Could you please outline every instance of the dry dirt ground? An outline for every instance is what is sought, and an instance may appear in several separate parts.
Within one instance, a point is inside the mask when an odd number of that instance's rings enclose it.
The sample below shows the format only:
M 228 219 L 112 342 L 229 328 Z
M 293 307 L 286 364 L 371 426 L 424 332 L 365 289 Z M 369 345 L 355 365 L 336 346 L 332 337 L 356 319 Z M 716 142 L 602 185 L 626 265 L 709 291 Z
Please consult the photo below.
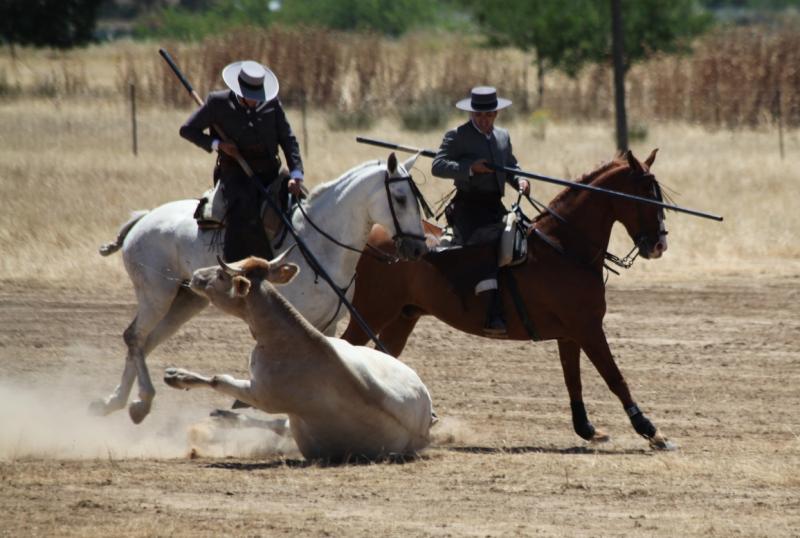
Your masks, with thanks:
M 680 448 L 672 453 L 655 453 L 633 432 L 620 406 L 588 362 L 583 360 L 585 396 L 591 419 L 613 435 L 610 443 L 592 448 L 572 433 L 566 394 L 554 343 L 500 342 L 459 334 L 433 319 L 421 322 L 402 358 L 417 370 L 429 387 L 441 420 L 434 445 L 414 461 L 334 466 L 308 465 L 287 445 L 254 430 L 224 430 L 214 424 L 194 428 L 198 458 L 189 458 L 189 426 L 204 422 L 209 410 L 231 403 L 208 391 L 179 392 L 165 386 L 160 379 L 166 366 L 186 366 L 205 373 L 228 372 L 244 377 L 251 340 L 243 323 L 209 308 L 148 359 L 158 393 L 153 412 L 140 427 L 130 423 L 124 411 L 101 419 L 85 414 L 89 400 L 109 393 L 119 379 L 123 360 L 121 333 L 130 320 L 134 306 L 128 288 L 93 293 L 33 280 L 0 283 L 0 536 L 136 536 L 145 535 L 240 536 L 501 536 L 532 535 L 583 536 L 799 536 L 800 528 L 800 274 L 752 278 L 744 275 L 650 283 L 613 277 L 609 285 L 606 327 L 614 353 L 641 407 Z

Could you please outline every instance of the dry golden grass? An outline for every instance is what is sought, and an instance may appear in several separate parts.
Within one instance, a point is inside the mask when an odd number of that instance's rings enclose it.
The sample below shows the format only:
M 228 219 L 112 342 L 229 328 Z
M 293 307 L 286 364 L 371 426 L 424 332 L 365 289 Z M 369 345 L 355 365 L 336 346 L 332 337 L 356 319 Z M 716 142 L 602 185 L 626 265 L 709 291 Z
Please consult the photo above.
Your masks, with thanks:
M 131 210 L 153 207 L 175 199 L 195 197 L 208 187 L 214 158 L 181 139 L 176 132 L 190 111 L 147 107 L 139 113 L 139 156 L 132 155 L 129 111 L 126 103 L 103 100 L 13 100 L 0 103 L 0 196 L 5 210 L 0 215 L 0 279 L 27 278 L 33 266 L 41 278 L 69 281 L 105 275 L 110 282 L 126 282 L 119 257 L 100 258 L 97 246 L 113 238 Z M 661 148 L 653 171 L 679 204 L 725 216 L 723 224 L 679 214 L 668 214 L 670 249 L 662 261 L 639 264 L 640 270 L 663 278 L 699 269 L 735 272 L 750 268 L 768 272 L 796 271 L 800 248 L 795 239 L 800 227 L 800 216 L 794 207 L 800 196 L 800 179 L 795 165 L 800 151 L 800 140 L 796 131 L 786 135 L 786 159 L 780 160 L 775 131 L 709 131 L 688 125 L 658 124 L 651 127 L 647 141 L 634 144 L 634 153 L 643 158 L 654 147 Z M 598 123 L 549 123 L 543 140 L 538 129 L 519 115 L 510 126 L 516 154 L 525 169 L 557 177 L 573 178 L 614 156 L 612 126 Z M 310 112 L 305 134 L 299 112 L 290 108 L 289 117 L 301 142 L 308 140 L 304 148 L 309 186 L 335 177 L 353 165 L 370 159 L 386 158 L 388 151 L 355 143 L 357 133 L 432 149 L 439 144 L 441 132 L 415 133 L 399 130 L 397 121 L 388 116 L 367 132 L 329 131 L 323 113 Z M 421 157 L 414 175 L 431 202 L 449 190 L 449 184 L 430 176 L 430 161 Z M 557 191 L 557 187 L 535 184 L 534 196 L 547 202 Z M 616 233 L 612 246 L 617 253 L 629 249 L 630 239 Z M 450 123 L 454 125 L 464 118 L 454 113 Z
M 209 308 L 148 358 L 158 392 L 155 410 L 143 425 L 133 427 L 124 412 L 100 419 L 84 415 L 87 402 L 108 392 L 119 378 L 124 352 L 121 336 L 135 309 L 119 255 L 101 258 L 96 247 L 112 238 L 130 211 L 200 194 L 209 185 L 213 158 L 181 139 L 176 132 L 190 110 L 148 105 L 139 110 L 139 156 L 132 156 L 128 105 L 115 89 L 118 49 L 88 49 L 83 57 L 89 98 L 0 100 L 0 513 L 5 515 L 0 535 L 167 535 L 507 536 L 540 534 L 550 536 L 797 536 L 800 531 L 798 407 L 798 302 L 800 218 L 795 206 L 800 194 L 798 131 L 786 134 L 786 159 L 779 158 L 776 132 L 769 130 L 710 131 L 683 123 L 652 123 L 647 141 L 633 144 L 642 159 L 654 147 L 661 148 L 653 171 L 679 204 L 724 215 L 723 224 L 669 213 L 670 248 L 662 260 L 638 263 L 628 274 L 610 281 L 606 325 L 611 346 L 640 404 L 680 447 L 678 453 L 652 454 L 632 431 L 618 404 L 587 361 L 584 365 L 584 388 L 593 421 L 612 432 L 612 444 L 591 451 L 572 433 L 562 376 L 552 343 L 499 342 L 463 335 L 430 318 L 420 322 L 402 358 L 426 380 L 443 421 L 433 447 L 411 465 L 321 467 L 271 454 L 257 456 L 230 440 L 222 452 L 232 458 L 176 459 L 186 452 L 186 426 L 228 400 L 212 393 L 170 391 L 157 379 L 165 367 L 177 365 L 244 376 L 251 339 L 241 321 Z M 536 122 L 518 113 L 509 124 L 517 156 L 525 169 L 572 179 L 614 155 L 611 123 L 587 122 Z M 333 178 L 354 164 L 388 155 L 384 150 L 355 143 L 357 133 L 434 149 L 443 133 L 402 131 L 390 113 L 367 132 L 330 132 L 323 112 L 311 111 L 305 133 L 299 110 L 289 109 L 289 117 L 304 147 L 309 185 Z M 448 190 L 448 184 L 430 176 L 430 161 L 421 158 L 413 175 L 432 202 Z M 22 59 L 40 70 L 57 69 L 60 61 L 40 52 Z M 611 249 L 627 253 L 631 241 L 617 230 Z M 535 184 L 534 196 L 549 201 L 558 188 Z M 451 126 L 464 119 L 454 112 Z

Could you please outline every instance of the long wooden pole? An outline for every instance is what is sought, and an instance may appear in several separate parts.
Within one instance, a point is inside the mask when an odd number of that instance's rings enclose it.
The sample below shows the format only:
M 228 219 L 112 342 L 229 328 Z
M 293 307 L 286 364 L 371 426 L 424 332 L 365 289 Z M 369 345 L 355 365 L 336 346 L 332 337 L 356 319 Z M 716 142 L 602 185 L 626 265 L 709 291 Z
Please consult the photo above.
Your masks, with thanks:
M 655 200 L 574 182 L 501 166 L 489 162 L 487 166 L 491 169 L 522 177 L 559 185 L 571 188 L 585 190 L 658 206 L 696 216 L 718 221 L 722 221 L 723 217 L 662 202 Z M 431 150 L 426 150 L 364 137 L 356 137 L 357 142 L 414 153 L 429 157 L 435 157 L 436 153 Z

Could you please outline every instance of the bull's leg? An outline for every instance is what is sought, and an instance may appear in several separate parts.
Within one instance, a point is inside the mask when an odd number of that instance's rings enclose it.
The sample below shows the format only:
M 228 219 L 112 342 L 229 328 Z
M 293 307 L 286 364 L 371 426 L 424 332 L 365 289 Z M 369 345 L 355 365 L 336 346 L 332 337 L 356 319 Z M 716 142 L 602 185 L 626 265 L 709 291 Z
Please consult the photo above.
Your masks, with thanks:
M 570 400 L 573 427 L 575 432 L 584 439 L 595 443 L 609 441 L 609 436 L 601 430 L 596 430 L 588 418 L 582 398 L 582 386 L 580 370 L 580 347 L 576 342 L 566 339 L 558 339 L 558 345 L 559 353 L 564 377 Z
M 668 441 L 642 412 L 634 401 L 626 382 L 611 353 L 602 327 L 598 324 L 587 330 L 580 338 L 580 345 L 596 368 L 610 389 L 620 400 L 636 432 L 645 437 L 653 448 L 664 449 L 672 449 L 676 446 Z
M 169 368 L 165 370 L 164 380 L 166 384 L 174 388 L 188 390 L 197 387 L 205 386 L 244 402 L 254 407 L 258 407 L 258 402 L 253 396 L 251 390 L 251 384 L 250 380 L 242 380 L 236 379 L 229 375 L 215 375 L 211 377 L 205 377 L 199 374 L 182 369 L 176 368 Z

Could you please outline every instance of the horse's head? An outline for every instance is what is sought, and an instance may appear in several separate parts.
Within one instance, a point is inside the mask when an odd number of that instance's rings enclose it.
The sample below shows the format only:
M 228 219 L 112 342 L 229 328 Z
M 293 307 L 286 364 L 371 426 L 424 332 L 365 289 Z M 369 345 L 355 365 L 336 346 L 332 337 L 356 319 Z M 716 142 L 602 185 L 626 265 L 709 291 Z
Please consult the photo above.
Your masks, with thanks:
M 623 223 L 629 235 L 633 240 L 638 248 L 641 256 L 648 259 L 657 259 L 667 250 L 667 232 L 665 226 L 664 209 L 656 205 L 615 198 L 613 202 L 618 220 Z M 642 163 L 635 158 L 630 150 L 622 156 L 627 163 L 627 170 L 623 169 L 618 172 L 625 186 L 618 184 L 615 190 L 641 197 L 663 202 L 662 194 L 660 186 L 650 169 L 655 159 L 657 150 L 653 150 L 649 157 Z
M 384 195 L 385 203 L 370 204 L 370 215 L 373 221 L 381 225 L 392 233 L 400 258 L 413 260 L 417 259 L 427 252 L 425 237 L 420 211 L 420 204 L 425 204 L 423 197 L 411 177 L 408 171 L 413 165 L 416 159 L 416 155 L 400 164 L 393 152 L 388 158 L 384 182 Z

